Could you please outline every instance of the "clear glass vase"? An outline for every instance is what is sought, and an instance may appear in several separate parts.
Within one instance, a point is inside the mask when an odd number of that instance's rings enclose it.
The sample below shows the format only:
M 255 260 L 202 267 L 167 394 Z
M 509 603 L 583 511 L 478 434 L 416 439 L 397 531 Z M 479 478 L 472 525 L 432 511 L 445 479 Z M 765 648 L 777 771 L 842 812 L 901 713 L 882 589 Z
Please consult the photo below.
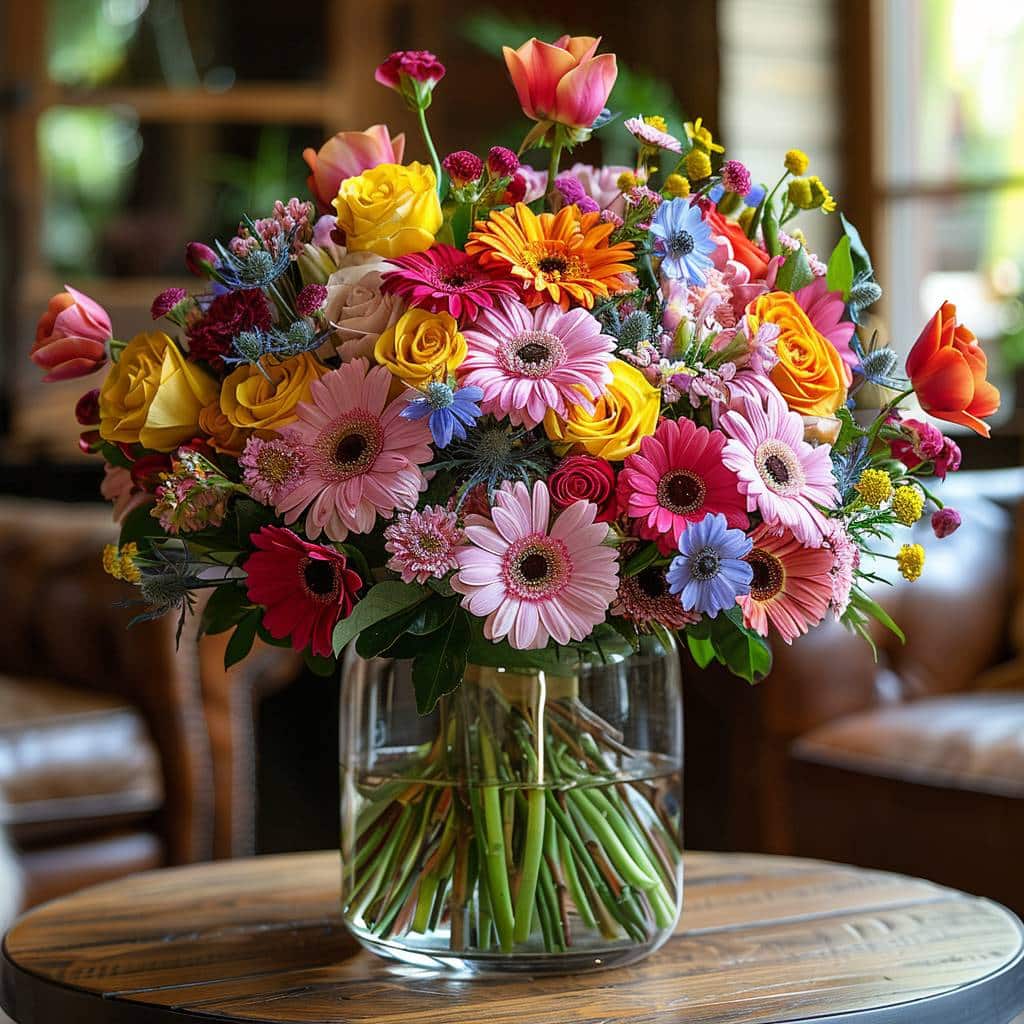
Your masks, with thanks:
M 471 972 L 562 973 L 624 965 L 651 953 L 673 933 L 682 904 L 682 706 L 678 653 L 647 637 L 637 653 L 555 670 L 469 665 L 462 685 L 427 716 L 417 715 L 408 661 L 363 660 L 350 649 L 343 666 L 340 722 L 342 905 L 347 926 L 363 945 L 381 955 L 414 964 Z

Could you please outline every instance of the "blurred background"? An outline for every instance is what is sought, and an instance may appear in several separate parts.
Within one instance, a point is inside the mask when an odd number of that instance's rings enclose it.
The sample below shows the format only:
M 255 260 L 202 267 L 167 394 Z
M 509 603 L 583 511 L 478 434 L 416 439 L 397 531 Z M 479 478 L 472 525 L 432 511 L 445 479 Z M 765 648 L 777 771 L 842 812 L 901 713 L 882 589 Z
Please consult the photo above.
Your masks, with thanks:
M 39 312 L 66 281 L 106 306 L 121 339 L 147 327 L 152 297 L 171 285 L 190 286 L 181 259 L 188 240 L 231 237 L 242 212 L 261 217 L 278 197 L 305 196 L 304 146 L 316 148 L 334 132 L 383 122 L 408 134 L 407 157 L 423 156 L 412 116 L 373 79 L 373 68 L 393 49 L 430 48 L 449 68 L 430 112 L 443 151 L 519 141 L 526 127 L 501 60 L 501 45 L 571 33 L 602 35 L 621 60 L 611 107 L 625 114 L 662 114 L 674 130 L 698 115 L 759 180 L 776 181 L 786 149 L 801 147 L 872 251 L 885 295 L 870 326 L 904 352 L 947 296 L 983 341 L 1004 401 L 989 443 L 958 434 L 967 466 L 993 472 L 959 486 L 992 499 L 915 593 L 916 646 L 850 656 L 848 677 L 822 705 L 823 670 L 847 651 L 831 626 L 781 667 L 755 698 L 732 681 L 702 679 L 691 691 L 694 744 L 690 830 L 696 844 L 789 850 L 900 868 L 1024 903 L 1019 872 L 992 866 L 1024 841 L 1024 697 L 1020 696 L 1016 517 L 1024 426 L 1016 398 L 1024 357 L 1024 4 L 1021 0 L 690 0 L 680 5 L 522 0 L 515 5 L 447 0 L 307 0 L 297 9 L 268 0 L 6 0 L 0 36 L 0 491 L 11 497 L 0 512 L 0 793 L 34 901 L 89 880 L 160 863 L 267 850 L 333 845 L 336 838 L 336 693 L 330 685 L 258 657 L 228 677 L 215 668 L 219 651 L 177 657 L 163 624 L 130 632 L 102 617 L 120 593 L 94 574 L 97 550 L 110 533 L 109 509 L 64 511 L 52 502 L 95 501 L 102 467 L 78 454 L 73 406 L 84 384 L 42 385 L 27 357 Z M 862 723 L 863 731 L 939 770 L 916 790 L 863 790 L 864 806 L 845 817 L 878 835 L 876 846 L 835 830 L 837 845 L 825 850 L 806 827 L 867 784 L 850 769 L 851 744 L 813 791 L 790 792 L 791 776 L 823 763 L 821 736 L 798 759 L 793 743 L 831 721 L 986 689 L 996 668 L 1005 706 L 924 713 L 916 723 Z M 621 162 L 626 135 L 612 129 L 580 149 L 574 160 Z M 838 235 L 837 219 L 813 214 L 807 236 L 825 257 Z M 937 851 L 917 848 L 911 832 L 961 821 Z M 936 644 L 937 622 L 965 621 L 985 613 L 969 637 Z M 106 731 L 76 734 L 86 710 Z M 974 855 L 957 853 L 960 833 L 972 835 Z M 760 780 L 756 810 L 741 785 Z M 919 798 L 920 820 L 906 809 Z

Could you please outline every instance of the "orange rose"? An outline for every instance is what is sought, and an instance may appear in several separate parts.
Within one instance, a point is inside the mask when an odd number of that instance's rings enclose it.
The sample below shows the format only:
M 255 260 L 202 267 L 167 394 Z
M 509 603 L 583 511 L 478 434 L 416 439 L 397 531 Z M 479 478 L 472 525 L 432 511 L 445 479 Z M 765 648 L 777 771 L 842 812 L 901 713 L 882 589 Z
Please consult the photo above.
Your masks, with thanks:
M 779 360 L 770 375 L 771 379 L 791 409 L 805 416 L 831 416 L 846 402 L 849 380 L 848 371 L 837 349 L 815 329 L 793 295 L 787 292 L 776 291 L 761 295 L 748 306 L 748 312 L 758 324 L 771 323 L 781 328 L 775 347 Z
M 199 429 L 209 437 L 210 443 L 217 452 L 233 456 L 240 455 L 251 432 L 236 426 L 230 422 L 221 407 L 219 394 L 214 400 L 200 411 L 198 421 Z
M 968 427 L 984 437 L 989 437 L 989 426 L 980 418 L 992 415 L 1000 406 L 1000 392 L 987 379 L 987 359 L 974 334 L 956 321 L 956 306 L 946 301 L 928 322 L 908 355 L 906 369 L 922 409 L 934 417 Z

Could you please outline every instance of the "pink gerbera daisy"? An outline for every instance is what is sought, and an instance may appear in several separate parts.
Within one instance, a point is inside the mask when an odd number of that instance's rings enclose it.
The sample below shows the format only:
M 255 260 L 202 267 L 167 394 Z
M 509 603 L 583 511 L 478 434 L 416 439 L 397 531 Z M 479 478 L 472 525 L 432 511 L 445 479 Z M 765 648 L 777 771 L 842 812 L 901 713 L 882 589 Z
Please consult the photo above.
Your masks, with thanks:
M 794 293 L 794 298 L 806 314 L 813 327 L 833 344 L 847 367 L 848 378 L 852 379 L 851 371 L 860 364 L 860 359 L 850 346 L 855 327 L 851 321 L 844 319 L 846 307 L 841 293 L 829 290 L 825 277 L 816 277 L 814 281 Z
M 834 557 L 830 549 L 823 547 L 806 547 L 788 530 L 779 533 L 763 523 L 751 536 L 753 546 L 746 558 L 753 568 L 753 578 L 749 594 L 736 598 L 743 612 L 745 626 L 767 637 L 769 625 L 774 626 L 787 644 L 824 618 L 833 596 L 832 570 Z
M 402 297 L 412 305 L 434 312 L 446 312 L 463 323 L 473 321 L 483 309 L 491 309 L 499 297 L 517 295 L 519 288 L 510 277 L 483 269 L 475 258 L 451 246 L 438 243 L 426 251 L 395 258 L 389 261 L 399 269 L 382 274 L 382 290 Z
M 457 551 L 458 568 L 450 583 L 455 591 L 463 595 L 462 606 L 476 616 L 485 617 L 483 635 L 496 642 L 504 638 L 516 649 L 542 649 L 550 638 L 559 644 L 582 640 L 602 621 L 617 591 L 617 553 L 604 544 L 609 527 L 595 522 L 596 504 L 577 500 L 551 521 L 549 492 L 544 481 L 536 481 L 531 492 L 521 481 L 495 492 L 490 518 L 471 514 L 466 520 L 466 544 Z
M 325 532 L 331 540 L 343 541 L 350 532 L 369 533 L 378 515 L 388 519 L 395 509 L 413 509 L 426 482 L 419 467 L 431 460 L 430 431 L 425 421 L 404 419 L 400 414 L 408 402 L 404 396 L 387 402 L 392 376 L 384 366 L 369 367 L 368 361 L 359 357 L 311 383 L 311 402 L 297 405 L 297 419 L 280 433 L 286 440 L 302 451 L 307 464 L 296 482 L 274 504 L 287 523 L 294 523 L 306 508 L 305 533 L 314 538 Z
M 767 395 L 765 406 L 749 398 L 742 401 L 742 412 L 729 410 L 720 416 L 720 425 L 731 437 L 725 446 L 722 457 L 724 464 L 738 474 L 740 490 L 746 495 L 747 511 L 758 510 L 768 525 L 789 528 L 803 544 L 820 545 L 828 533 L 827 519 L 817 506 L 834 509 L 839 500 L 831 465 L 831 445 L 823 444 L 813 447 L 804 440 L 804 424 L 801 415 L 789 411 L 781 400 Z
M 395 522 L 384 530 L 385 548 L 392 557 L 387 564 L 388 568 L 400 574 L 403 582 L 424 584 L 428 578 L 441 578 L 457 567 L 455 553 L 464 536 L 454 513 L 440 507 L 426 506 L 423 510 L 398 515 Z
M 267 440 L 252 435 L 247 441 L 239 461 L 242 468 L 244 482 L 253 498 L 262 504 L 273 505 L 299 481 L 305 469 L 306 461 L 303 451 L 283 437 L 277 437 Z
M 725 515 L 729 527 L 747 529 L 748 522 L 737 474 L 722 464 L 722 452 L 727 440 L 721 432 L 697 426 L 689 419 L 664 420 L 653 434 L 642 439 L 639 452 L 627 457 L 618 480 L 619 505 L 634 521 L 639 536 L 656 540 L 663 553 L 675 549 L 682 533 L 690 523 L 702 521 L 706 515 L 720 513 Z
M 256 551 L 241 566 L 247 574 L 246 585 L 249 600 L 265 607 L 263 625 L 273 637 L 281 639 L 289 637 L 295 650 L 310 649 L 315 656 L 330 657 L 333 653 L 332 638 L 334 626 L 350 614 L 363 581 L 357 573 L 348 568 L 346 556 L 333 547 L 305 542 L 290 530 L 275 526 L 266 526 L 251 537 Z
M 518 301 L 506 301 L 481 315 L 472 328 L 463 331 L 469 352 L 457 371 L 461 384 L 480 387 L 485 395 L 480 405 L 484 412 L 507 417 L 514 424 L 532 428 L 541 422 L 549 409 L 565 417 L 569 405 L 580 405 L 593 412 L 593 401 L 613 379 L 609 364 L 616 344 L 614 339 L 601 333 L 600 323 L 584 308 L 563 311 L 557 304 L 544 304 L 532 310 Z

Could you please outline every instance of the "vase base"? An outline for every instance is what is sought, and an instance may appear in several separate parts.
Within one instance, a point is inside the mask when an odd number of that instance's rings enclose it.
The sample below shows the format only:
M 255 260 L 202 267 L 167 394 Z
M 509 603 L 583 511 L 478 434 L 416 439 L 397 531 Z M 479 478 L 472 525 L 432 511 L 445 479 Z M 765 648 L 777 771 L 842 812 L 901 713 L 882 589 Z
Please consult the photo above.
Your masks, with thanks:
M 513 974 L 529 976 L 546 975 L 566 975 L 612 969 L 635 963 L 657 950 L 669 938 L 669 932 L 642 944 L 613 943 L 555 953 L 526 951 L 513 953 L 489 952 L 455 952 L 425 943 L 419 948 L 408 944 L 378 939 L 350 928 L 351 932 L 363 947 L 376 955 L 405 964 L 450 975 L 479 978 Z

